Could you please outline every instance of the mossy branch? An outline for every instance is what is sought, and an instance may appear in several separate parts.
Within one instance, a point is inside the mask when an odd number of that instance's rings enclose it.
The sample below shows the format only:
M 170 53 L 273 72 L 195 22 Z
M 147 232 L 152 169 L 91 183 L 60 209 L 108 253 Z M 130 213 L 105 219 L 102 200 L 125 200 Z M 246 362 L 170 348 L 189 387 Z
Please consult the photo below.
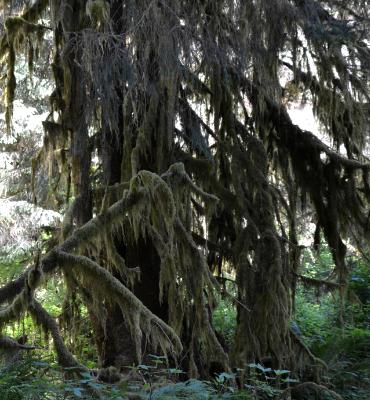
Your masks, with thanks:
M 145 190 L 139 190 L 134 193 L 129 193 L 105 211 L 105 213 L 92 219 L 83 226 L 75 230 L 72 235 L 65 240 L 58 248 L 60 251 L 69 252 L 83 248 L 93 241 L 98 239 L 101 235 L 102 231 L 106 230 L 120 223 L 125 215 L 130 209 L 135 204 L 141 200 L 145 194 Z M 16 279 L 9 282 L 0 288 L 0 303 L 10 302 L 23 292 L 25 288 L 27 277 L 33 267 L 30 267 Z M 40 269 L 45 274 L 53 273 L 57 267 L 56 258 L 56 249 L 53 249 L 42 258 L 40 262 Z
M 29 350 L 34 350 L 38 348 L 36 346 L 28 345 L 20 343 L 17 339 L 13 339 L 7 336 L 1 336 L 0 339 L 0 349 L 10 349 Z
M 262 90 L 257 86 L 240 74 L 234 69 L 230 69 L 230 73 L 233 75 L 252 102 L 257 93 L 262 96 L 267 106 L 267 111 L 271 121 L 275 127 L 280 140 L 283 142 L 288 142 L 306 149 L 313 149 L 320 153 L 323 152 L 333 161 L 338 163 L 348 169 L 370 169 L 370 163 L 362 163 L 358 160 L 347 158 L 334 151 L 317 137 L 309 131 L 303 130 L 293 123 L 285 107 L 277 103 L 272 99 L 267 96 L 263 95 Z
M 41 283 L 41 272 L 48 273 L 55 271 L 58 267 L 67 268 L 73 268 L 87 280 L 91 280 L 91 284 L 96 284 L 96 289 L 103 296 L 118 303 L 132 330 L 133 337 L 137 338 L 142 336 L 142 332 L 151 337 L 153 342 L 160 346 L 164 353 L 171 353 L 174 357 L 182 351 L 182 345 L 180 339 L 170 327 L 143 305 L 141 301 L 108 271 L 87 257 L 67 253 L 74 251 L 83 251 L 94 241 L 98 241 L 102 236 L 102 232 L 109 232 L 116 226 L 122 223 L 125 214 L 147 194 L 147 190 L 139 187 L 132 191 L 126 192 L 121 200 L 115 203 L 102 214 L 96 217 L 77 230 L 57 248 L 46 254 L 38 265 L 30 269 L 14 282 L 7 285 L 0 290 L 4 301 L 14 298 L 13 302 L 0 312 L 0 322 L 3 324 L 20 317 L 27 309 L 44 328 L 51 332 L 60 362 L 63 366 L 77 366 L 76 361 L 66 349 L 55 322 L 32 297 L 33 292 Z M 141 362 L 141 341 L 136 339 L 136 346 L 138 362 Z M 143 180 L 146 175 L 141 173 Z
M 320 288 L 324 288 L 327 290 L 335 290 L 340 289 L 341 285 L 335 282 L 331 282 L 326 280 L 320 280 L 308 277 L 302 275 L 296 274 L 297 277 L 301 280 L 304 285 L 314 287 Z
M 159 342 L 161 349 L 164 353 L 170 353 L 173 355 L 179 355 L 182 350 L 182 345 L 179 338 L 171 327 L 170 327 L 154 314 L 127 288 L 116 278 L 109 273 L 109 272 L 87 257 L 83 256 L 78 256 L 59 251 L 57 255 L 58 264 L 65 268 L 74 268 L 83 275 L 84 279 L 89 281 L 105 298 L 109 298 L 118 303 L 129 324 L 133 323 L 134 325 L 130 327 L 134 334 L 139 329 L 151 337 L 153 333 L 150 328 L 154 326 L 157 330 L 155 334 L 164 336 L 161 338 L 152 338 Z M 141 342 L 140 348 L 136 348 L 138 358 L 138 362 L 141 362 Z M 137 320 L 133 317 L 136 315 L 140 317 Z M 149 331 L 144 331 L 149 328 Z
M 15 44 L 19 36 L 25 36 L 35 32 L 43 31 L 46 27 L 35 24 L 43 12 L 49 4 L 49 0 L 36 0 L 31 6 L 26 8 L 24 12 L 19 16 L 8 18 L 5 23 L 6 31 L 0 39 L 0 60 L 1 62 L 8 53 L 8 68 L 7 91 L 7 112 L 10 123 L 11 113 L 11 105 L 14 99 L 16 83 L 14 75 L 15 61 Z
M 65 345 L 57 324 L 53 317 L 49 315 L 47 311 L 42 307 L 40 303 L 34 300 L 28 305 L 28 310 L 30 314 L 37 324 L 41 326 L 45 332 L 50 332 L 52 337 L 59 364 L 63 367 L 68 368 L 75 367 L 80 370 L 88 370 L 87 368 L 78 363 L 72 354 Z
M 4 308 L 0 310 L 0 329 L 5 324 L 9 322 L 20 318 L 26 311 L 29 305 L 33 300 L 33 294 L 38 286 L 41 284 L 43 277 L 42 271 L 40 269 L 39 260 L 37 260 L 35 265 L 31 268 L 27 270 L 26 274 L 24 274 L 23 287 L 19 294 L 13 297 L 14 298 L 13 302 Z

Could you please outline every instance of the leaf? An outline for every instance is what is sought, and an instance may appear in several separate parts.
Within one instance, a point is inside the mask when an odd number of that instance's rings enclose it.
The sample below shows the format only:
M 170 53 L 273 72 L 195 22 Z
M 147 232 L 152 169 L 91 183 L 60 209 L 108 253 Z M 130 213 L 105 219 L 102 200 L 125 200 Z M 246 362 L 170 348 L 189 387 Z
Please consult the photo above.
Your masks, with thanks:
M 78 366 L 75 366 L 71 367 L 64 367 L 63 369 L 67 371 L 81 370 L 79 369 L 82 369 Z
M 49 363 L 48 362 L 40 361 L 35 361 L 31 363 L 33 364 L 32 365 L 39 367 L 44 367 L 49 366 Z
M 174 368 L 169 368 L 168 371 L 168 373 L 173 374 L 183 374 L 184 372 L 182 370 Z
M 73 394 L 78 397 L 82 397 L 82 391 L 85 389 L 81 388 L 74 388 L 73 390 Z
M 223 377 L 225 379 L 233 379 L 237 376 L 235 375 L 237 374 L 224 372 L 220 374 L 219 373 L 219 377 Z
M 90 373 L 88 372 L 82 372 L 80 375 L 85 378 L 91 380 L 92 378 Z
M 166 356 L 159 356 L 150 354 L 149 357 L 153 358 L 151 359 L 162 360 L 166 360 Z
M 103 385 L 92 381 L 91 381 L 87 383 L 88 385 L 89 386 L 94 389 L 99 390 L 103 388 Z
M 266 368 L 261 365 L 262 364 L 256 363 L 258 364 L 254 363 L 251 363 L 247 365 L 251 368 L 254 368 L 259 370 L 265 373 L 266 372 L 270 372 L 273 370 L 270 368 Z
M 91 381 L 89 380 L 91 379 L 81 379 L 83 380 L 79 380 L 80 385 L 81 384 L 85 384 Z
M 298 383 L 299 381 L 300 380 L 289 378 L 289 377 L 282 380 L 282 381 L 286 383 Z
M 147 365 L 141 364 L 137 366 L 139 367 L 138 368 L 142 370 L 148 371 L 152 368 L 154 367 L 152 367 Z
M 209 400 L 210 398 L 209 388 L 207 386 L 204 381 L 190 380 L 190 381 L 167 385 L 155 390 L 153 393 L 152 398 L 154 400 L 165 400 L 186 399 Z
M 281 375 L 288 374 L 291 372 L 288 370 L 274 370 L 274 373 L 279 376 Z
M 63 389 L 67 392 L 72 392 L 76 397 L 80 397 L 80 398 L 82 397 L 82 393 L 84 390 L 83 388 L 77 387 L 66 387 Z

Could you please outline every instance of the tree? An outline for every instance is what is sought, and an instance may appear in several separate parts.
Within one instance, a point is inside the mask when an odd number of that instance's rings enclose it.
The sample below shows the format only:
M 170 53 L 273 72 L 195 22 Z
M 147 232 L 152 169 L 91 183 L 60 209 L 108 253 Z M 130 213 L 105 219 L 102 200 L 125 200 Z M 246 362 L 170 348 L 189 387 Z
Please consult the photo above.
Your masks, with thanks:
M 43 47 L 45 33 L 53 33 L 52 70 L 55 88 L 50 98 L 50 115 L 44 123 L 45 133 L 44 146 L 33 161 L 33 174 L 44 161 L 50 163 L 49 181 L 55 196 L 54 207 L 66 206 L 64 222 L 59 234 L 59 245 L 54 245 L 20 276 L 0 289 L 0 301 L 7 306 L 0 311 L 2 325 L 29 312 L 53 337 L 59 360 L 65 367 L 78 363 L 65 345 L 56 322 L 34 298 L 35 290 L 53 274 L 62 273 L 70 296 L 80 296 L 89 313 L 102 366 L 113 365 L 120 356 L 127 363 L 141 360 L 147 343 L 151 349 L 182 360 L 190 376 L 206 375 L 213 364 L 224 370 L 253 361 L 265 362 L 303 372 L 318 362 L 289 329 L 300 260 L 298 237 L 300 209 L 312 209 L 316 226 L 316 244 L 323 234 L 332 252 L 338 286 L 344 301 L 347 272 L 345 260 L 347 238 L 360 247 L 369 235 L 369 164 L 364 154 L 369 139 L 369 108 L 368 85 L 369 60 L 367 0 L 339 1 L 295 0 L 201 1 L 177 0 L 171 1 L 37 0 L 25 3 L 22 13 L 7 17 L 0 47 L 0 54 L 7 75 L 4 97 L 8 127 L 11 131 L 12 103 L 16 93 L 15 65 L 18 53 L 27 48 L 31 66 L 38 48 Z M 228 354 L 211 325 L 215 291 L 222 290 L 222 271 L 225 265 L 235 271 L 237 290 L 237 327 L 234 346 Z M 312 102 L 314 110 L 333 146 L 326 144 L 315 135 L 293 124 L 287 111 L 287 99 L 296 92 Z M 289 82 L 282 87 L 281 71 L 289 71 Z M 10 9 L 12 2 L 2 1 L 2 10 Z

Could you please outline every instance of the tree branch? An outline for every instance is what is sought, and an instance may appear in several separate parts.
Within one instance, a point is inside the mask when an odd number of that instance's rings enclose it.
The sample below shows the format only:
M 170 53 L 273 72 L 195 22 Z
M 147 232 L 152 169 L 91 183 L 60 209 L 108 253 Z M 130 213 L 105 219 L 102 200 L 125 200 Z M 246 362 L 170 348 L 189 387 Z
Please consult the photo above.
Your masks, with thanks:
M 115 203 L 103 213 L 90 220 L 83 226 L 75 230 L 71 236 L 67 239 L 58 247 L 52 250 L 41 259 L 40 266 L 42 273 L 47 274 L 52 272 L 57 268 L 56 255 L 56 251 L 71 252 L 80 248 L 86 246 L 101 235 L 101 231 L 121 221 L 126 212 L 135 204 L 143 198 L 144 194 L 144 190 L 138 190 L 137 192 L 129 194 Z M 10 302 L 24 290 L 28 275 L 33 268 L 29 268 L 16 279 L 3 286 L 0 290 L 0 304 L 6 302 Z
M 57 324 L 53 317 L 51 317 L 45 309 L 35 300 L 29 303 L 28 309 L 31 315 L 35 320 L 45 331 L 50 332 L 53 339 L 54 346 L 57 354 L 59 364 L 66 368 L 76 367 L 82 370 L 88 370 L 87 368 L 78 363 L 72 354 L 65 345 Z
M 126 287 L 116 278 L 105 269 L 87 257 L 69 254 L 62 251 L 57 251 L 57 263 L 65 268 L 74 268 L 83 273 L 84 278 L 90 281 L 94 286 L 96 290 L 106 297 L 110 298 L 118 303 L 129 324 L 136 324 L 129 327 L 135 331 L 138 329 L 144 330 L 149 328 L 149 326 L 155 326 L 158 330 L 157 334 L 164 335 L 170 343 L 171 349 L 171 353 L 178 354 L 182 351 L 182 346 L 181 341 L 173 329 L 162 320 L 154 314 Z M 141 349 L 137 348 L 138 358 L 138 362 L 141 362 Z M 163 352 L 167 353 L 168 349 L 162 348 Z M 160 346 L 164 346 L 164 342 L 160 342 Z M 137 322 L 141 326 L 136 326 Z M 145 332 L 150 335 L 150 331 Z

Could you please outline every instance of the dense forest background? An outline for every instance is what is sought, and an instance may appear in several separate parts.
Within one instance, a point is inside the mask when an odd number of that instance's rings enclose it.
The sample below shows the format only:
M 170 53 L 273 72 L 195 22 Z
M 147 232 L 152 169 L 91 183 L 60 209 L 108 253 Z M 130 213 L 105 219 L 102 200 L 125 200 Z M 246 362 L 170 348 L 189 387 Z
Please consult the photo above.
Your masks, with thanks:
M 364 400 L 370 397 L 370 250 L 369 30 L 369 5 L 367 0 L 331 1 L 305 0 L 226 0 L 214 1 L 182 0 L 55 0 L 1 1 L 0 6 L 0 247 L 0 400 L 21 399 L 357 399 Z M 295 118 L 299 109 L 306 119 Z

